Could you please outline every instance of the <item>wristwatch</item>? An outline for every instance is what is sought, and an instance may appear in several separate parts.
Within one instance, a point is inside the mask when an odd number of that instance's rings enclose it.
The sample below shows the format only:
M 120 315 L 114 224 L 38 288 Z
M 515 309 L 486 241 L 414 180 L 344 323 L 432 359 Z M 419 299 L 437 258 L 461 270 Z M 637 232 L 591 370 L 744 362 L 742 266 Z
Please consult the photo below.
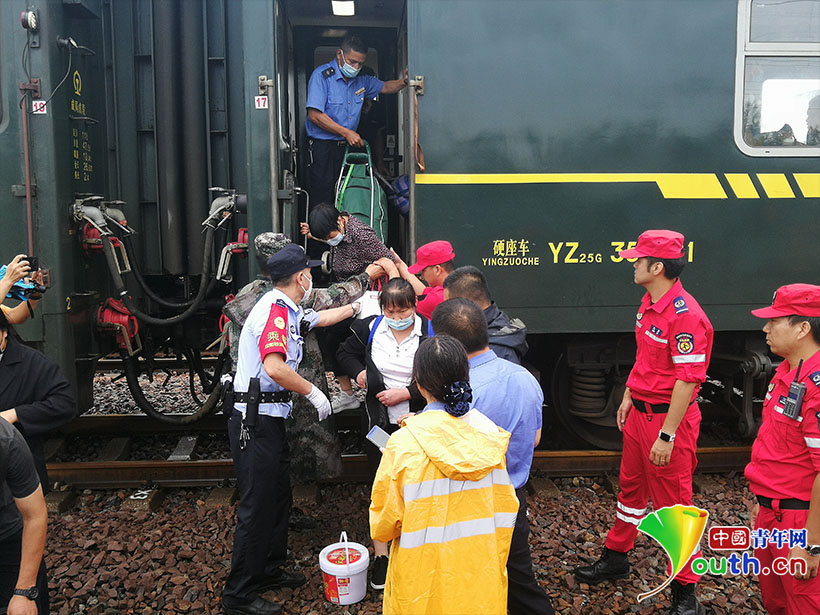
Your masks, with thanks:
M 675 438 L 675 433 L 671 434 L 667 433 L 660 429 L 659 434 L 659 438 L 664 441 L 667 442 L 674 442 Z
M 36 600 L 39 596 L 39 590 L 35 585 L 27 589 L 23 589 L 15 588 L 13 591 L 13 595 L 18 596 L 22 596 L 32 601 Z
M 350 304 L 353 309 L 353 315 L 354 317 L 358 315 L 361 311 L 361 304 L 359 301 L 355 301 Z
M 805 550 L 812 556 L 816 556 L 820 555 L 820 545 L 806 545 Z

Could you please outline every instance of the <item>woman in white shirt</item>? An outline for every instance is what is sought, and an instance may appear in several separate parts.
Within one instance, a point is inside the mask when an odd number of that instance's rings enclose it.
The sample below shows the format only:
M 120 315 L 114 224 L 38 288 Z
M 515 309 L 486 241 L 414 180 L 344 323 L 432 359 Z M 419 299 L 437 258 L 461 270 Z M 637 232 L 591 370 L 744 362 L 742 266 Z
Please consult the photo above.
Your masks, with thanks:
M 413 361 L 420 342 L 433 334 L 428 320 L 416 312 L 416 294 L 410 283 L 401 278 L 393 278 L 384 285 L 378 297 L 382 315 L 355 321 L 351 328 L 352 334 L 341 346 L 337 354 L 337 362 L 343 372 L 367 390 L 362 425 L 364 435 L 377 425 L 389 433 L 398 430 L 400 417 L 424 409 L 425 401 L 412 379 Z M 375 589 L 383 589 L 387 566 L 387 543 L 374 542 L 375 557 L 371 585 Z M 366 440 L 365 447 L 370 465 L 375 472 L 382 455 L 373 444 Z

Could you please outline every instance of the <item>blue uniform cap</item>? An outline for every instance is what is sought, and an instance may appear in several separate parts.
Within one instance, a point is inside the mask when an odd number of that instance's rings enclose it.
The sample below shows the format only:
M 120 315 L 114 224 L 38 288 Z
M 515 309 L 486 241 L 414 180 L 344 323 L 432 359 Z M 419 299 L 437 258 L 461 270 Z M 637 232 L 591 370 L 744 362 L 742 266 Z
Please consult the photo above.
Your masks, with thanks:
M 305 269 L 321 265 L 323 263 L 318 260 L 310 260 L 301 247 L 295 244 L 288 244 L 275 254 L 268 258 L 266 263 L 269 274 L 272 280 L 278 280 Z

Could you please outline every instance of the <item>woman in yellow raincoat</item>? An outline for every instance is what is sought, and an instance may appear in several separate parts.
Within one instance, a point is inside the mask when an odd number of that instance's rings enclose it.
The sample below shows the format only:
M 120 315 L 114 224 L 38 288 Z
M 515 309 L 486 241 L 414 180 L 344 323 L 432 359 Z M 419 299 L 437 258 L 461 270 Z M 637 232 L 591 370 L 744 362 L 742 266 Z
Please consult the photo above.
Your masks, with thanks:
M 519 504 L 506 470 L 505 455 L 510 435 L 477 410 L 470 408 L 469 365 L 464 347 L 452 337 L 441 335 L 422 342 L 415 356 L 413 376 L 428 403 L 423 412 L 406 420 L 402 429 L 391 435 L 375 478 L 370 509 L 371 538 L 384 542 L 393 541 L 383 602 L 383 615 L 505 615 L 507 611 L 507 584 L 506 563 Z

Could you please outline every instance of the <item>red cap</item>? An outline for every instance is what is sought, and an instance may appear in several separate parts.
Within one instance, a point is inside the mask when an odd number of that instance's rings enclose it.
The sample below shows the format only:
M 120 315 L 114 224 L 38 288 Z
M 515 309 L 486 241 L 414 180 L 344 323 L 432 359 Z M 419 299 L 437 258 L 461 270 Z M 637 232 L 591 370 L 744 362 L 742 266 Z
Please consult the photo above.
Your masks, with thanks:
M 416 263 L 408 268 L 408 271 L 413 274 L 417 274 L 427 267 L 438 265 L 452 260 L 456 257 L 454 251 L 450 242 L 443 240 L 438 240 L 423 245 L 418 248 L 416 252 Z
M 669 230 L 647 230 L 639 236 L 636 248 L 619 251 L 619 255 L 625 258 L 653 257 L 664 259 L 675 259 L 683 257 L 683 250 L 684 236 L 680 233 Z
M 751 312 L 754 316 L 767 319 L 793 315 L 812 317 L 820 317 L 820 286 L 798 283 L 779 287 L 773 297 L 771 306 L 754 310 Z

